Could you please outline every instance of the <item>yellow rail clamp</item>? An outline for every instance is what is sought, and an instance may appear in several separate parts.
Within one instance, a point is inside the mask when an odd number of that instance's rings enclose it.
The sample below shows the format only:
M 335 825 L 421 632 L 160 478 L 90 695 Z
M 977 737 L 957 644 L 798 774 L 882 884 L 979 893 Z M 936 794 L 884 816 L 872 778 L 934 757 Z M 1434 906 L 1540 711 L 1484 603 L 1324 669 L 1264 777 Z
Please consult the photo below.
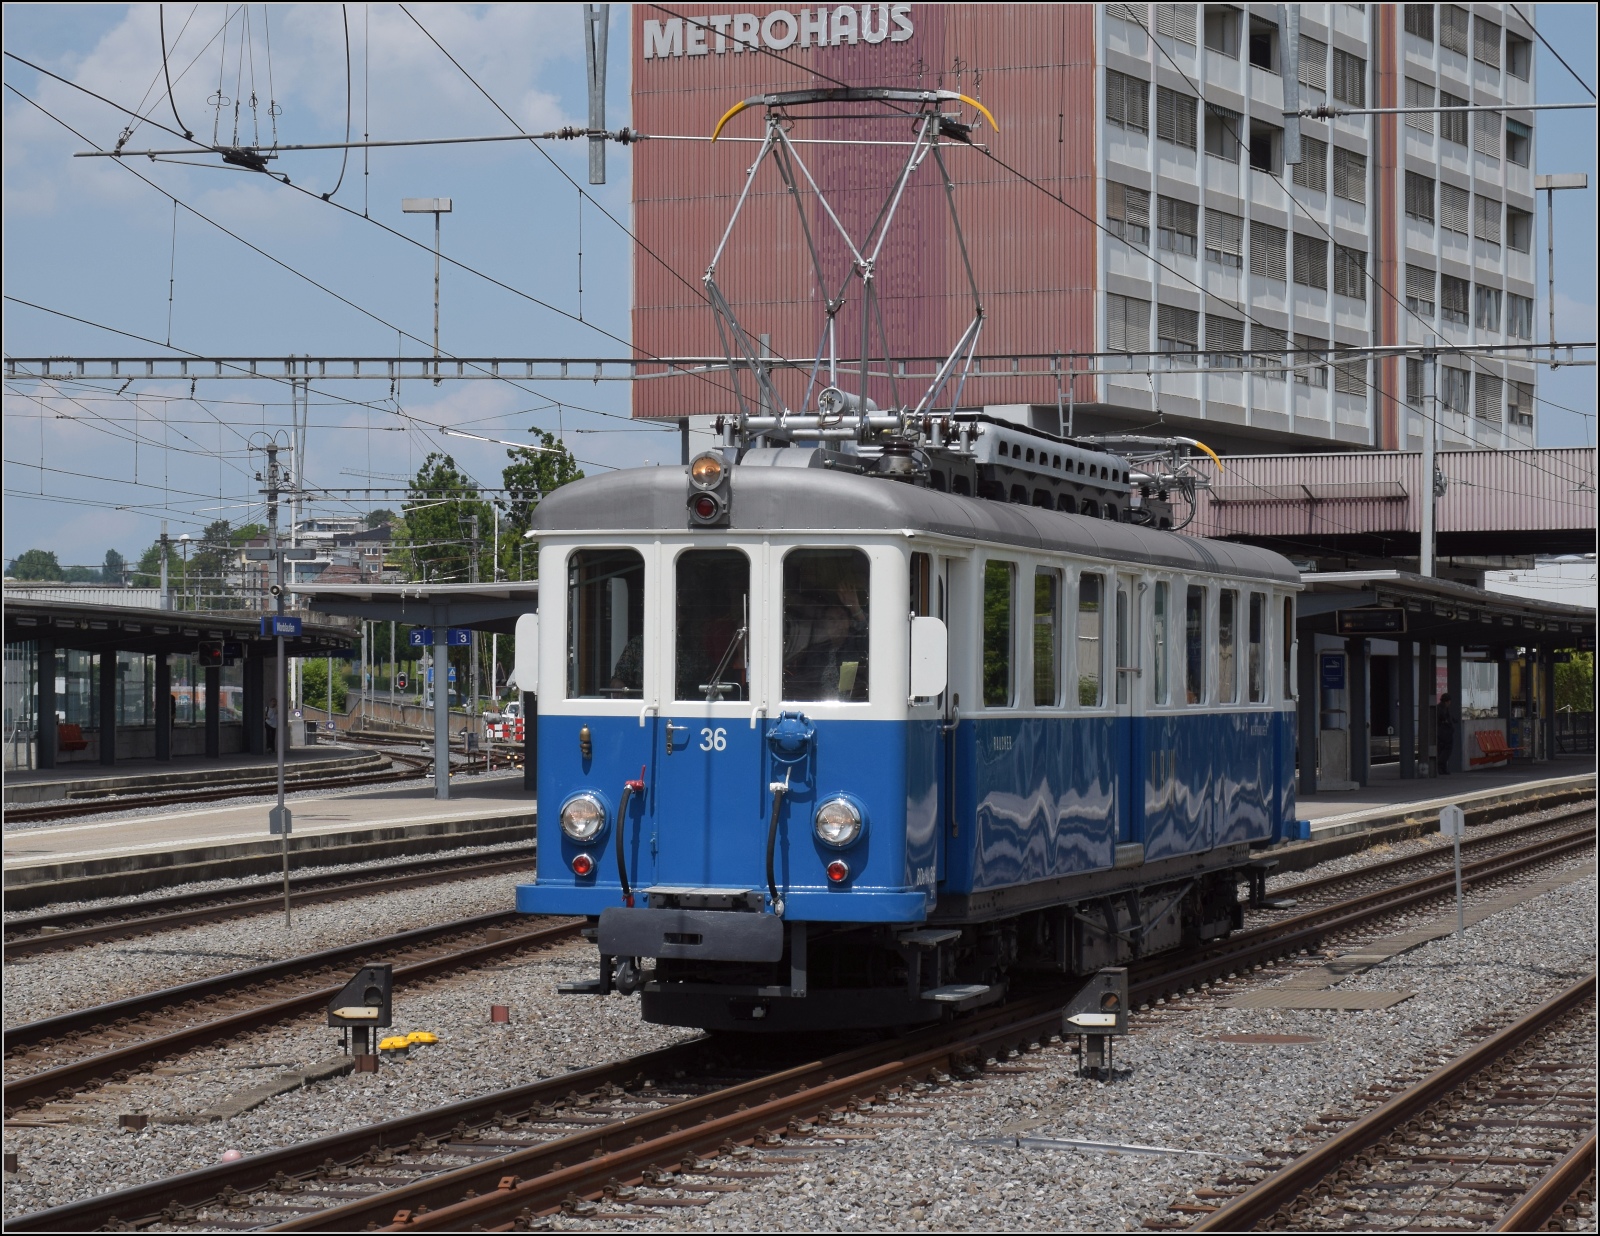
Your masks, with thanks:
M 419 1044 L 433 1044 L 438 1042 L 438 1036 L 431 1032 L 423 1031 L 414 1031 L 405 1036 L 407 1042 L 414 1045 Z
M 380 1051 L 390 1051 L 405 1050 L 409 1048 L 411 1044 L 407 1038 L 402 1036 L 391 1036 L 383 1039 L 379 1045 Z

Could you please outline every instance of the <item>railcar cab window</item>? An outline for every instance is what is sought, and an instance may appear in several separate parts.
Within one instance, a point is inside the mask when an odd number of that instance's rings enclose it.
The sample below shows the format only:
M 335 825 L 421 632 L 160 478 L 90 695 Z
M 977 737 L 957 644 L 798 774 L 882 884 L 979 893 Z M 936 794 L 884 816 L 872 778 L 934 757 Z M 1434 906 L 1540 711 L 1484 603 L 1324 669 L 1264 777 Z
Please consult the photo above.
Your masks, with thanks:
M 1293 654 L 1295 639 L 1294 599 L 1286 596 L 1282 601 L 1282 642 L 1281 655 L 1283 690 L 1283 698 L 1287 700 L 1297 698 L 1294 679 Z
M 866 553 L 852 549 L 803 549 L 791 551 L 783 561 L 783 698 L 788 701 L 833 702 L 867 701 L 869 692 L 869 628 L 870 564 Z
M 675 699 L 711 702 L 748 699 L 749 597 L 750 559 L 739 550 L 689 550 L 678 556 L 676 570 Z
M 1078 699 L 1080 706 L 1096 708 L 1103 704 L 1102 677 L 1102 656 L 1104 625 L 1103 599 L 1104 578 L 1101 574 L 1086 573 L 1080 576 L 1078 589 L 1077 654 Z
M 1238 696 L 1238 679 L 1236 650 L 1238 591 L 1224 589 L 1219 594 L 1218 649 L 1219 684 L 1218 703 L 1236 703 Z
M 986 707 L 1006 707 L 1013 703 L 1013 621 L 1016 568 L 1014 563 L 1001 560 L 989 560 L 985 566 L 984 582 L 983 653 L 983 698 Z
M 642 556 L 632 549 L 577 550 L 568 561 L 568 693 L 571 698 L 642 699 L 644 675 L 645 572 Z
M 1061 595 L 1061 571 L 1047 568 L 1036 568 L 1034 581 L 1033 668 L 1034 689 L 1033 700 L 1034 707 L 1055 707 L 1059 701 L 1059 662 Z
M 1265 651 L 1266 623 L 1265 598 L 1262 594 L 1252 592 L 1249 596 L 1248 652 L 1247 663 L 1248 701 L 1254 703 L 1264 702 L 1266 693 L 1266 674 Z
M 1185 680 L 1187 703 L 1198 704 L 1205 702 L 1205 675 L 1207 650 L 1205 636 L 1206 604 L 1206 588 L 1192 585 L 1187 588 L 1185 624 Z

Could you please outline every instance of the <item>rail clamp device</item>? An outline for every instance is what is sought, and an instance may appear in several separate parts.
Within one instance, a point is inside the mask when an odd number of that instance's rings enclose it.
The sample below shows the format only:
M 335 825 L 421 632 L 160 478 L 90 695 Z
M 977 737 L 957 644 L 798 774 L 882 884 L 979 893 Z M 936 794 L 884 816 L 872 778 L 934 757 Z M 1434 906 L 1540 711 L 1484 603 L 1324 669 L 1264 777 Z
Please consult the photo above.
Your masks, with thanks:
M 1128 1033 L 1128 996 L 1127 969 L 1120 967 L 1102 969 L 1090 978 L 1063 1010 L 1062 1036 L 1076 1035 L 1079 1039 L 1084 1074 L 1098 1074 L 1108 1081 L 1112 1075 L 1112 1040 L 1116 1035 Z
M 386 1028 L 392 1025 L 392 966 L 388 964 L 363 966 L 328 1005 L 328 1025 L 344 1029 L 355 1027 L 366 1028 L 377 1027 Z

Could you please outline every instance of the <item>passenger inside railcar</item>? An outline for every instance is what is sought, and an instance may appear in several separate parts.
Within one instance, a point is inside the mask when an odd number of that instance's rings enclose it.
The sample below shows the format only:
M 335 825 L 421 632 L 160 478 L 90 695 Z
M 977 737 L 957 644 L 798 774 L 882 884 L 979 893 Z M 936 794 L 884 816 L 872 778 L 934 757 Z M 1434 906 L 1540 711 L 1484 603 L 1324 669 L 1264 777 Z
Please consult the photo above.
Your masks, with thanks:
M 784 562 L 784 699 L 796 701 L 866 701 L 869 688 L 869 560 L 859 550 L 792 550 Z

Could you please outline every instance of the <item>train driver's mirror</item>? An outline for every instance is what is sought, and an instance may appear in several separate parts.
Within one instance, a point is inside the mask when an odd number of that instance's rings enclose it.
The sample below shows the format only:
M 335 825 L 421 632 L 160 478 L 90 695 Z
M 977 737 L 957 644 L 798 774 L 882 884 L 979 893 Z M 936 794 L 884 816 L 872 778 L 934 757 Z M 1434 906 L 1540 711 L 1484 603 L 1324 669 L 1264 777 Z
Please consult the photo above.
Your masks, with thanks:
M 516 645 L 514 675 L 518 690 L 528 695 L 538 695 L 538 669 L 539 615 L 534 613 L 518 616 L 515 629 Z
M 942 694 L 947 684 L 948 635 L 945 624 L 938 617 L 918 616 L 911 620 L 910 696 L 917 698 L 930 698 Z

